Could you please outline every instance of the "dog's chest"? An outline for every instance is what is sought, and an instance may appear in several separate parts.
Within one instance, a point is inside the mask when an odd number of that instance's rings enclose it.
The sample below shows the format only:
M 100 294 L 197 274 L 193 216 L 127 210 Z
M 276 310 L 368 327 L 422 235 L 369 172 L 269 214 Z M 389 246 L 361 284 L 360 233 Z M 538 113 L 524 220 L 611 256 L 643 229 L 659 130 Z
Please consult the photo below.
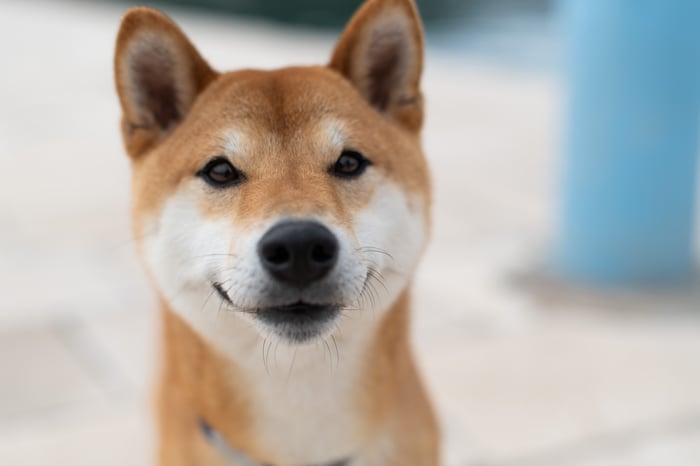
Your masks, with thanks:
M 269 452 L 271 463 L 277 466 L 313 464 L 325 464 L 357 455 L 365 448 L 369 429 L 363 390 L 370 389 L 364 385 L 361 376 L 368 363 L 372 317 L 368 315 L 345 320 L 358 320 L 366 322 L 346 322 L 346 327 L 363 324 L 365 332 L 363 336 L 350 340 L 340 337 L 308 346 L 290 347 L 258 339 L 256 344 L 245 344 L 246 338 L 229 339 L 223 348 L 237 370 L 231 372 L 241 379 L 231 381 L 232 390 L 243 389 L 250 404 L 251 430 L 254 438 L 262 451 Z M 351 328 L 344 328 L 351 334 Z
M 359 414 L 357 386 L 350 371 L 337 368 L 334 354 L 329 355 L 325 347 L 318 347 L 316 365 L 298 360 L 292 365 L 287 357 L 272 374 L 257 374 L 260 385 L 252 389 L 253 407 L 253 428 L 259 441 L 272 451 L 286 458 L 299 458 L 293 464 L 316 464 L 346 457 L 360 447 L 361 418 Z M 310 360 L 315 356 L 304 356 Z M 290 371 L 289 377 L 284 373 Z

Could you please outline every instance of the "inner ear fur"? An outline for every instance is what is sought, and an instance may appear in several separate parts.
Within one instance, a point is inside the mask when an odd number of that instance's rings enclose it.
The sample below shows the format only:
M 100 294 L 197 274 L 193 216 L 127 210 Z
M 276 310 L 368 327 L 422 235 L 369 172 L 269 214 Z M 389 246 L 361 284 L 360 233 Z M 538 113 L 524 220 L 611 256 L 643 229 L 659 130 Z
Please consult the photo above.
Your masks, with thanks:
M 128 10 L 122 21 L 117 39 L 115 57 L 115 80 L 122 111 L 122 131 L 127 152 L 134 158 L 153 147 L 184 118 L 198 95 L 216 78 L 217 74 L 200 55 L 182 31 L 168 17 L 153 9 L 138 7 Z
M 353 17 L 338 41 L 329 66 L 343 75 L 356 87 L 367 101 L 377 110 L 413 131 L 419 131 L 422 125 L 423 115 L 423 107 L 420 83 L 423 65 L 424 44 L 422 23 L 413 0 L 368 0 Z

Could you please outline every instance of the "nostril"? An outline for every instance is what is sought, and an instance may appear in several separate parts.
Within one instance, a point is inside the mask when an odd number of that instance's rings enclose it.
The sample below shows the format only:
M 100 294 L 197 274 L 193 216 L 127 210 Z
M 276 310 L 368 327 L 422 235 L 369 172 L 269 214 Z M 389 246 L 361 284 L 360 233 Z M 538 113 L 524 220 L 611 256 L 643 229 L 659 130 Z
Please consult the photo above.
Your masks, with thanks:
M 291 258 L 289 251 L 284 245 L 280 244 L 271 244 L 264 248 L 263 252 L 263 256 L 266 261 L 271 264 L 278 265 L 283 265 L 289 262 Z
M 334 245 L 330 243 L 321 243 L 313 246 L 311 252 L 311 258 L 313 262 L 320 264 L 324 264 L 333 261 L 335 258 L 336 249 Z

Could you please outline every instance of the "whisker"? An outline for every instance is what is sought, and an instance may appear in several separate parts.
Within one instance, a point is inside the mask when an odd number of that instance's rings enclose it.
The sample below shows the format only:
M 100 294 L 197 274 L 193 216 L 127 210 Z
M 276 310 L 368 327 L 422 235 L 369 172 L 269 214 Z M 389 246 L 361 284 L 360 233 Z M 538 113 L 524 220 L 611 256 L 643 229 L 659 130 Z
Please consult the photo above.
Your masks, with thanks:
M 336 368 L 339 368 L 339 362 L 340 358 L 338 345 L 336 339 L 334 335 L 331 335 L 331 338 L 335 348 L 336 356 Z
M 333 361 L 330 347 L 328 343 L 327 339 L 323 339 L 323 343 L 327 352 L 329 360 L 329 365 L 331 372 L 333 369 Z
M 375 269 L 369 268 L 367 273 L 369 278 L 373 279 L 381 285 L 388 294 L 388 290 L 386 286 L 384 277 L 383 276 L 379 271 Z
M 267 338 L 263 338 L 262 351 L 262 358 L 264 365 L 266 371 L 269 376 L 270 374 L 269 369 L 267 364 L 266 357 L 265 355 L 266 351 Z
M 384 269 L 386 272 L 390 272 L 400 276 L 405 277 L 409 275 L 409 274 L 404 271 L 398 269 L 394 267 L 387 267 Z
M 295 365 L 298 348 L 299 347 L 295 347 L 293 355 L 292 360 L 289 367 L 286 382 L 286 384 L 288 384 L 291 378 L 292 372 Z
M 358 294 L 357 304 L 358 308 L 363 309 L 367 308 L 369 303 L 369 292 L 368 288 L 367 283 L 365 283 L 360 291 L 359 296 Z
M 208 302 L 216 290 L 212 287 L 211 291 L 208 294 L 201 307 L 200 312 L 201 313 L 203 312 Z
M 271 340 L 270 340 L 267 346 L 266 362 L 266 366 L 269 367 L 269 364 L 270 354 L 272 350 L 273 342 L 275 341 Z
M 222 307 L 225 303 L 225 302 L 223 298 L 224 297 L 220 297 L 220 301 L 219 306 L 217 310 L 217 318 L 219 317 Z
M 371 279 L 365 280 L 365 287 L 367 296 L 371 305 L 372 310 L 376 310 L 376 300 L 377 296 L 376 293 L 376 289 Z M 368 274 L 368 278 L 372 278 L 369 276 Z
M 279 341 L 275 341 L 275 346 L 273 354 L 273 359 L 275 366 L 275 368 L 279 368 L 277 356 L 277 352 L 279 345 Z
M 394 258 L 390 253 L 383 249 L 378 247 L 368 246 L 363 246 L 356 249 L 360 252 L 375 253 L 383 255 L 391 259 L 392 260 L 394 260 Z

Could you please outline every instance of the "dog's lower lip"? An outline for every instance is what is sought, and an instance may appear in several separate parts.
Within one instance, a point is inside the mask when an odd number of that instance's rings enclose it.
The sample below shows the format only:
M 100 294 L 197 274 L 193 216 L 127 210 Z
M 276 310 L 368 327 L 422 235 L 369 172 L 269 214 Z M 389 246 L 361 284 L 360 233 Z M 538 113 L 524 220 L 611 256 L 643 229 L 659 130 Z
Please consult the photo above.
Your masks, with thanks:
M 301 301 L 291 304 L 279 306 L 275 306 L 257 309 L 257 314 L 264 316 L 267 315 L 269 316 L 278 314 L 284 317 L 297 318 L 310 318 L 321 317 L 323 314 L 336 312 L 339 308 L 339 306 L 330 304 L 313 304 Z
M 259 309 L 255 313 L 258 321 L 282 339 L 292 343 L 303 343 L 311 341 L 332 329 L 339 314 L 341 307 L 333 304 L 313 304 L 302 302 L 292 304 Z

